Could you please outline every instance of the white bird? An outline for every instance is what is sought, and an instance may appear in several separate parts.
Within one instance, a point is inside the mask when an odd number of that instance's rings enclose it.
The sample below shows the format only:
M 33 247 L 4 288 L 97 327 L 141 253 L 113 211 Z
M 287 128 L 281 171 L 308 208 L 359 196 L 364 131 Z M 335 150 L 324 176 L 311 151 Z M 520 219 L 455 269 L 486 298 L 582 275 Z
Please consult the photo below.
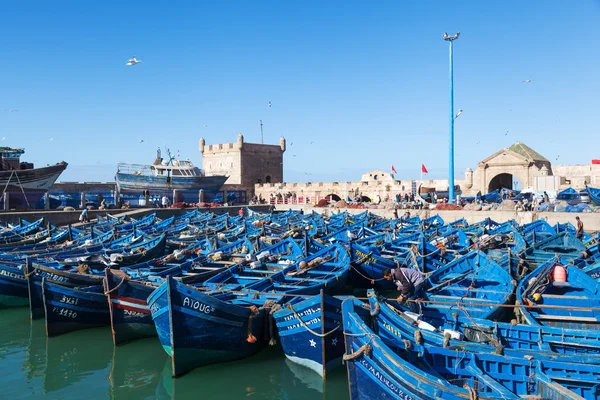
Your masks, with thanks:
M 137 60 L 135 55 L 131 58 L 130 58 L 126 64 L 126 66 L 131 66 L 136 65 L 136 64 L 141 62 L 141 60 Z
M 528 80 L 524 80 L 521 82 L 526 83 L 530 83 L 533 81 L 530 79 L 526 79 Z
M 461 108 L 455 116 L 454 119 L 458 118 L 463 112 L 463 111 Z
M 268 106 L 269 104 L 269 107 L 272 107 L 272 104 L 269 100 Z
M 51 141 L 52 141 L 55 139 L 53 138 L 48 139 Z
M 6 137 L 3 137 L 2 140 L 6 140 Z

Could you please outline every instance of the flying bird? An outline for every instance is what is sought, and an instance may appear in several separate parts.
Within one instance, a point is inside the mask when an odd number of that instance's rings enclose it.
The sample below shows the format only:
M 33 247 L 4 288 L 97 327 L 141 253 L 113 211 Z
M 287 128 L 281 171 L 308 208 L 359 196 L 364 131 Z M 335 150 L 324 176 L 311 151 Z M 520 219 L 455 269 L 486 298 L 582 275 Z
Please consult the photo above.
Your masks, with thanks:
M 510 131 L 506 131 L 505 136 L 507 136 L 509 132 Z
M 48 139 L 51 141 L 52 141 L 55 139 L 53 138 Z
M 293 155 L 293 157 L 296 157 L 296 155 Z
M 461 108 L 455 116 L 454 119 L 458 118 L 463 112 L 463 111 Z
M 144 142 L 143 138 L 141 141 L 140 139 L 140 143 L 143 143 Z
M 269 100 L 268 106 L 271 107 L 272 107 L 272 104 Z
M 131 58 L 130 58 L 126 64 L 126 66 L 132 66 L 136 65 L 136 64 L 141 62 L 141 60 L 137 60 L 135 55 Z
M 290 142 L 290 146 L 293 145 L 293 142 Z
M 530 83 L 533 81 L 530 79 L 526 79 L 528 80 L 524 80 L 521 82 L 526 83 Z
M 6 140 L 6 137 L 4 137 L 0 140 Z
M 310 144 L 313 144 L 314 142 L 315 141 L 311 141 Z
M 17 112 L 20 110 L 16 109 L 7 109 L 4 111 L 9 112 Z

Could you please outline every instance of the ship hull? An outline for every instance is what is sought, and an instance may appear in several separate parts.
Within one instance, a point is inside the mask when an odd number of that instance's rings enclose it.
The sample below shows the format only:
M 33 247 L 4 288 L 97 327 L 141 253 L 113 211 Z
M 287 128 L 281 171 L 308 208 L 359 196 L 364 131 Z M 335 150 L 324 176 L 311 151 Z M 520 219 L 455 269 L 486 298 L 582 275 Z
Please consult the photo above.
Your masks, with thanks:
M 209 192 L 218 192 L 229 177 L 223 176 L 184 177 L 174 176 L 168 180 L 166 176 L 147 176 L 121 173 L 117 173 L 115 179 L 120 191 L 130 191 L 157 190 L 157 191 L 178 189 L 185 190 L 203 190 Z
M 0 186 L 8 191 L 21 192 L 38 192 L 42 193 L 48 191 L 68 165 L 65 161 L 53 166 L 21 170 L 5 171 L 0 171 Z

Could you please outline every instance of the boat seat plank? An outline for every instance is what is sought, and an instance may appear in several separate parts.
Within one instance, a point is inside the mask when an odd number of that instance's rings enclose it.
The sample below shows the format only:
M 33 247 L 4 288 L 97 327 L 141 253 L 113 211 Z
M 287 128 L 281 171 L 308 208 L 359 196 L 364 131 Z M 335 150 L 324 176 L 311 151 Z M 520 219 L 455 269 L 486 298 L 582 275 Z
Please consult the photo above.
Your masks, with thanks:
M 540 320 L 550 320 L 563 321 L 584 322 L 600 322 L 597 317 L 582 317 L 574 316 L 554 315 L 539 314 L 534 317 Z

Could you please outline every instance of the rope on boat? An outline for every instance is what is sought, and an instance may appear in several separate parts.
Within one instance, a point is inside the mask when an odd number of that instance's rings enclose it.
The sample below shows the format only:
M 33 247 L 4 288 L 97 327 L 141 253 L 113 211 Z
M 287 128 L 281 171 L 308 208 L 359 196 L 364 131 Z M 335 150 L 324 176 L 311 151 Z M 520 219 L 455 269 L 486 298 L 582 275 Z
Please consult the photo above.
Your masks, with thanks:
M 36 268 L 33 268 L 32 266 L 32 270 L 30 272 L 26 273 L 24 271 L 24 276 L 26 279 L 30 277 L 31 276 L 36 273 Z
M 107 291 L 105 290 L 104 294 L 107 295 L 115 291 L 123 284 L 126 279 L 126 277 L 122 277 L 121 281 L 113 288 Z
M 350 354 L 344 354 L 343 357 L 343 361 L 348 361 L 353 360 L 359 357 L 364 354 L 367 356 L 371 355 L 372 350 L 372 346 L 369 344 L 371 343 L 367 343 L 362 346 L 356 351 Z
M 291 304 L 288 304 L 287 308 L 292 312 L 295 317 L 306 330 L 317 337 L 324 338 L 336 331 L 342 326 L 338 325 L 330 331 L 323 334 L 318 333 L 314 331 L 306 325 L 306 324 L 296 312 Z M 324 324 L 324 321 L 321 321 L 322 324 Z

